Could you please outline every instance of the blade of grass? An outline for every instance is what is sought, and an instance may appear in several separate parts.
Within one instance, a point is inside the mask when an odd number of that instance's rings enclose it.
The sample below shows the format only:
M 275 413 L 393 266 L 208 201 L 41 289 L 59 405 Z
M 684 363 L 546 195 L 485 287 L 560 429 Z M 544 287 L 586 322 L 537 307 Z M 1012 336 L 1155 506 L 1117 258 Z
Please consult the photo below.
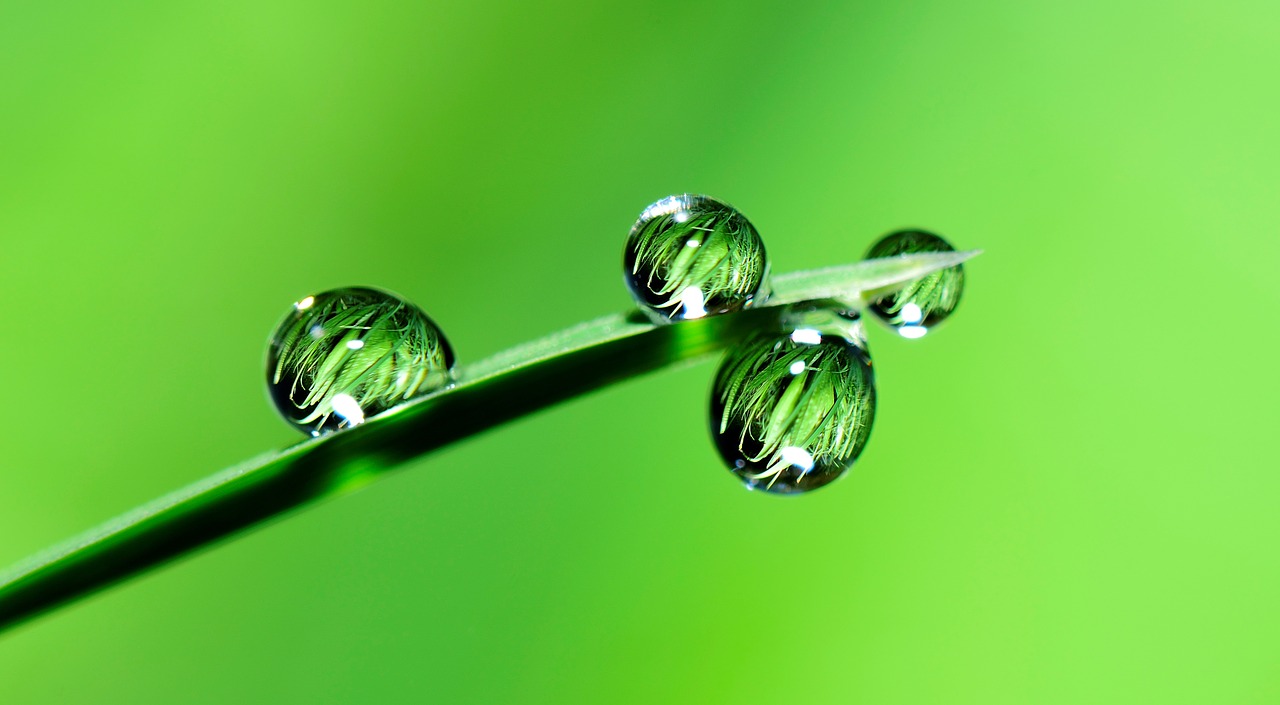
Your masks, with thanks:
M 300 443 L 286 450 L 264 454 L 141 507 L 0 573 L 0 631 L 303 505 L 360 487 L 399 465 L 444 446 L 589 391 L 681 361 L 696 359 L 728 346 L 760 327 L 775 324 L 784 305 L 813 300 L 836 300 L 861 307 L 864 295 L 882 293 L 924 274 L 959 263 L 979 253 L 972 251 L 901 256 L 776 277 L 772 297 L 765 305 L 743 312 L 668 325 L 649 324 L 638 312 L 610 316 L 551 335 L 462 368 L 455 386 L 401 405 L 354 428 Z

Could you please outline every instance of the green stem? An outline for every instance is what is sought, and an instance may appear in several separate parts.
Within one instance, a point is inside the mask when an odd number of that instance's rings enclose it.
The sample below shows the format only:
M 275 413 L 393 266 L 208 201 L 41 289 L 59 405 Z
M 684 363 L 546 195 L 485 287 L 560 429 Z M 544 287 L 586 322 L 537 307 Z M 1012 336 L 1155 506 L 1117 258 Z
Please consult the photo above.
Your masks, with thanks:
M 775 278 L 773 297 L 764 305 L 744 312 L 666 325 L 653 325 L 636 312 L 606 317 L 507 351 L 462 369 L 453 387 L 406 403 L 353 428 L 311 440 L 247 461 L 117 518 L 73 540 L 31 558 L 0 575 L 0 631 L 308 503 L 362 486 L 409 460 L 556 403 L 675 362 L 702 357 L 732 344 L 759 327 L 775 324 L 784 305 L 818 299 L 840 300 L 859 307 L 866 292 L 880 292 L 977 255 L 973 251 L 888 258 Z

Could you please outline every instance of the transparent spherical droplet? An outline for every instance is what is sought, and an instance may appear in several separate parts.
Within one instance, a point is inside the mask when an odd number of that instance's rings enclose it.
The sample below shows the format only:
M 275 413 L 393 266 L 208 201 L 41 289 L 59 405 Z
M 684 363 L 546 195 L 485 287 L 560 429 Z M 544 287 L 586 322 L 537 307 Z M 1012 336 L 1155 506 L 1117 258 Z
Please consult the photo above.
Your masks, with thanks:
M 875 412 L 874 376 L 866 349 L 850 338 L 827 329 L 801 326 L 785 333 L 760 333 L 728 352 L 714 381 L 710 409 L 711 429 L 717 448 L 732 472 L 750 488 L 777 493 L 802 493 L 824 486 L 843 475 L 860 454 L 869 436 Z
M 696 318 L 740 310 L 765 297 L 768 264 L 763 242 L 752 224 L 732 206 L 707 196 L 686 194 L 667 197 L 647 207 L 630 230 L 624 253 L 625 278 L 632 295 L 653 320 L 659 322 Z
M 307 297 L 297 302 L 276 328 L 270 340 L 267 364 L 267 386 L 279 413 L 291 424 L 313 435 L 357 425 L 401 402 L 446 386 L 451 380 L 454 357 L 450 345 L 434 322 L 417 306 L 390 293 L 368 288 L 341 288 Z
M 933 327 L 951 315 L 959 303 L 964 284 L 963 265 L 955 265 L 913 281 L 898 291 L 875 300 L 868 307 L 873 313 L 905 338 L 921 338 Z M 869 248 L 866 258 L 877 258 L 897 255 L 955 251 L 947 241 L 932 233 L 916 230 L 905 230 L 888 234 Z

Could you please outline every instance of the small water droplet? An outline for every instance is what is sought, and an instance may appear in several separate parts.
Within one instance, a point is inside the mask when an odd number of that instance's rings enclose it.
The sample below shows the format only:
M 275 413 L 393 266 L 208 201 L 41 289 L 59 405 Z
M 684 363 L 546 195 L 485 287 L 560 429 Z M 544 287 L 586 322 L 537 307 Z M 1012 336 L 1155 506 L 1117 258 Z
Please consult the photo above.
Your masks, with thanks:
M 749 488 L 784 494 L 806 492 L 826 485 L 844 474 L 860 454 L 869 436 L 875 412 L 874 375 L 857 320 L 826 313 L 838 325 L 816 325 L 812 317 L 799 322 L 806 326 L 791 333 L 761 332 L 728 352 L 713 383 L 710 410 L 711 430 L 718 450 L 730 468 Z
M 624 253 L 625 280 L 634 298 L 655 322 L 691 319 L 740 310 L 765 298 L 768 265 L 763 241 L 747 218 L 731 206 L 708 196 L 684 194 L 667 197 L 647 207 L 630 230 Z
M 313 435 L 357 425 L 403 401 L 445 387 L 451 380 L 454 355 L 442 332 L 420 308 L 393 294 L 369 288 L 343 288 L 309 296 L 296 303 L 276 328 L 270 340 L 267 363 L 267 385 L 276 409 L 292 425 Z
M 959 302 L 964 284 L 963 265 L 956 265 L 915 280 L 895 293 L 886 295 L 872 302 L 868 308 L 877 317 L 892 327 L 903 337 L 914 339 L 924 337 L 928 331 L 952 314 Z M 867 254 L 867 259 L 909 254 L 956 251 L 947 241 L 935 234 L 918 230 L 903 230 L 889 234 L 871 246 Z

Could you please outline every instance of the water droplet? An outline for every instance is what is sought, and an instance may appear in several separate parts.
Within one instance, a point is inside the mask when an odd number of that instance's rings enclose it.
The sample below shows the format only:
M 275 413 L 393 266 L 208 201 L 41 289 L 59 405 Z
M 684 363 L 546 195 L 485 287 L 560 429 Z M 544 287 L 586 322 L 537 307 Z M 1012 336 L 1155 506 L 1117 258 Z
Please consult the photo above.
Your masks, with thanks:
M 710 414 L 711 428 L 717 448 L 732 470 L 749 488 L 778 493 L 802 493 L 824 486 L 843 475 L 860 454 L 868 438 L 875 413 L 874 375 L 857 320 L 844 319 L 839 325 L 822 325 L 810 320 L 792 324 L 805 326 L 788 333 L 759 333 L 729 352 L 721 364 L 713 385 Z
M 913 281 L 898 291 L 875 300 L 868 307 L 872 313 L 892 327 L 903 337 L 914 339 L 923 337 L 929 330 L 948 317 L 958 305 L 964 284 L 963 265 L 955 265 Z M 899 255 L 938 252 L 951 252 L 955 249 L 945 240 L 932 233 L 916 230 L 904 230 L 889 234 L 874 244 L 867 253 L 867 259 Z
M 448 385 L 455 356 L 439 328 L 417 306 L 390 293 L 368 288 L 341 288 L 307 297 L 297 302 L 275 330 L 270 341 L 267 364 L 267 383 L 272 399 L 282 417 L 311 436 L 355 425 L 401 402 Z
M 697 318 L 740 310 L 764 298 L 768 266 L 763 242 L 752 224 L 732 206 L 707 196 L 685 194 L 667 197 L 647 207 L 629 232 L 624 255 L 625 280 L 634 297 L 656 323 Z

